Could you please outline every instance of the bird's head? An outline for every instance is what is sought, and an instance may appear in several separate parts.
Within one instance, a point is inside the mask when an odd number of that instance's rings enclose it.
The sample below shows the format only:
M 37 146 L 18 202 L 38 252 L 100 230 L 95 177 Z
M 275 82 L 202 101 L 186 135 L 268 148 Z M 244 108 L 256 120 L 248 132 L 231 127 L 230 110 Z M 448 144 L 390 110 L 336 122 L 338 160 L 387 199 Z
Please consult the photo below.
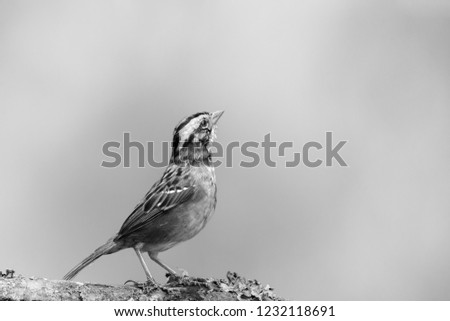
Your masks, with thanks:
M 212 113 L 206 112 L 200 112 L 189 116 L 180 121 L 174 130 L 173 136 L 172 149 L 173 147 L 172 161 L 199 161 L 208 160 L 210 157 L 209 147 L 216 137 L 215 131 L 217 127 L 217 122 L 224 112 L 225 111 L 217 111 Z

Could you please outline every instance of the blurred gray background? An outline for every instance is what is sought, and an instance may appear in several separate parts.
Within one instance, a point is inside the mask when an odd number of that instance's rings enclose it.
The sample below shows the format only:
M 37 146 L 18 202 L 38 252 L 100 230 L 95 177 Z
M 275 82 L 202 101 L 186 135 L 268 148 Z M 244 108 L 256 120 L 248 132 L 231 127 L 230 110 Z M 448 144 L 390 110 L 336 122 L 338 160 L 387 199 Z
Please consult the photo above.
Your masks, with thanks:
M 307 141 L 325 142 L 325 131 L 333 131 L 335 140 L 349 140 L 340 153 L 350 167 L 285 168 L 281 156 L 275 169 L 262 165 L 252 169 L 238 167 L 242 156 L 236 153 L 233 168 L 217 168 L 219 196 L 216 214 L 199 236 L 160 255 L 169 266 L 183 268 L 196 277 L 224 277 L 228 269 L 271 285 L 281 297 L 303 300 L 450 300 L 450 168 L 449 164 L 450 86 L 450 3 L 444 0 L 364 1 L 160 1 L 0 1 L 0 270 L 13 267 L 19 274 L 57 279 L 114 234 L 150 186 L 160 177 L 164 169 L 138 168 L 136 153 L 129 168 L 102 169 L 102 144 L 112 140 L 121 141 L 123 132 L 130 132 L 133 140 L 158 142 L 170 140 L 173 128 L 182 117 L 198 111 L 225 109 L 218 132 L 218 142 L 261 140 L 270 131 L 273 141 L 292 141 L 298 152 Z M 126 250 L 100 259 L 76 277 L 80 281 L 120 284 L 129 279 L 144 280 L 144 274 L 133 250 Z M 152 262 L 150 268 L 160 282 L 164 282 L 164 272 Z

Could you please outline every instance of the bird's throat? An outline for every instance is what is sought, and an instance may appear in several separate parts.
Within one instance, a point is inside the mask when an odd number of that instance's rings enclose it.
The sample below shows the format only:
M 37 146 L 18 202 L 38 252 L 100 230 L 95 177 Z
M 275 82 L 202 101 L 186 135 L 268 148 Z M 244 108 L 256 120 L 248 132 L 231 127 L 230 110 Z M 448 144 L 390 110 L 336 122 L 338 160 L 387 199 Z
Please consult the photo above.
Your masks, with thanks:
M 183 144 L 182 146 L 177 146 L 174 148 L 171 160 L 174 164 L 188 163 L 191 165 L 198 166 L 202 164 L 210 166 L 212 161 L 210 148 L 209 144 L 197 143 L 191 143 L 187 144 Z

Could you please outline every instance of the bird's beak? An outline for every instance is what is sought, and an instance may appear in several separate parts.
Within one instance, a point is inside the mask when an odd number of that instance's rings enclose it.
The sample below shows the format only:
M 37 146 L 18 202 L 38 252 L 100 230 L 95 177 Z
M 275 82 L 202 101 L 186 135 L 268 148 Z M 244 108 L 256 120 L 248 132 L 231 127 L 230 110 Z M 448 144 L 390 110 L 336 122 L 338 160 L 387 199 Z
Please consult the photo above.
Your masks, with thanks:
M 211 118 L 213 125 L 216 125 L 219 119 L 222 115 L 225 112 L 223 111 L 217 111 L 212 113 L 211 114 Z

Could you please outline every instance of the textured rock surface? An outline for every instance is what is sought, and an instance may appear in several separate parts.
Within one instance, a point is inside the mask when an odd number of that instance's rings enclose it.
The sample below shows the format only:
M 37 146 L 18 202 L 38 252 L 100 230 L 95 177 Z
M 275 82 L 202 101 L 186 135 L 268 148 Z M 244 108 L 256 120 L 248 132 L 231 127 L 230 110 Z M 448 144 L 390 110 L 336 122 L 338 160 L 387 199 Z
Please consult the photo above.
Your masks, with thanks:
M 188 300 L 205 301 L 242 300 L 246 301 L 263 300 L 283 300 L 273 293 L 273 289 L 267 285 L 263 286 L 257 280 L 248 280 L 228 271 L 226 279 L 198 278 L 189 277 L 169 278 L 167 283 L 163 285 L 153 286 L 148 285 L 139 287 L 128 285 L 113 286 L 98 284 L 83 283 L 71 281 L 49 280 L 42 278 L 27 278 L 22 276 L 12 277 L 0 276 L 0 300 L 39 300 L 50 301 L 57 300 L 98 301 L 115 300 L 119 301 L 136 300 Z

